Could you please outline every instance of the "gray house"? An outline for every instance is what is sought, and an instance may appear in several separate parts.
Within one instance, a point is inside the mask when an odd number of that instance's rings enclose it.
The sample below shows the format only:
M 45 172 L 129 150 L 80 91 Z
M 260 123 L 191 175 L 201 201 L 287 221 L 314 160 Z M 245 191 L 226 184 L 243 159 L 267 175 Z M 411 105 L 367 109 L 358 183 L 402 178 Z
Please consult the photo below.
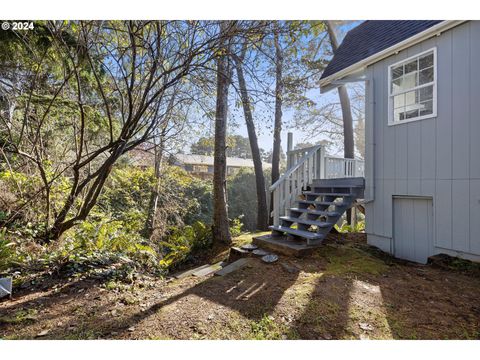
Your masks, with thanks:
M 369 243 L 400 258 L 425 263 L 430 255 L 441 253 L 479 261 L 480 254 L 480 21 L 367 21 L 348 32 L 322 77 L 321 86 L 323 92 L 349 82 L 364 81 L 366 89 L 366 140 L 365 191 L 366 229 Z

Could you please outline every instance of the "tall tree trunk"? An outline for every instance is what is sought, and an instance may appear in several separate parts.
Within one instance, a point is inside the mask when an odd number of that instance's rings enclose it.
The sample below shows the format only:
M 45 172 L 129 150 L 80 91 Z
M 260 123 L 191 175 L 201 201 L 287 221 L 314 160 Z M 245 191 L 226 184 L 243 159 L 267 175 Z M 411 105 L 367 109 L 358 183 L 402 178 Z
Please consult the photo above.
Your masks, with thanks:
M 159 143 L 155 144 L 154 151 L 154 164 L 155 184 L 150 196 L 149 205 L 147 212 L 147 218 L 144 231 L 146 237 L 151 237 L 154 231 L 155 227 L 155 222 L 158 205 L 158 202 L 160 190 L 160 179 L 162 167 L 163 158 L 164 150 L 164 140 L 165 134 L 164 129 L 160 136 Z
M 275 59 L 276 80 L 275 93 L 275 106 L 274 125 L 273 138 L 272 161 L 271 184 L 275 183 L 278 179 L 280 175 L 280 162 L 281 140 L 282 118 L 283 83 L 283 77 L 282 73 L 283 67 L 283 52 L 281 48 L 279 37 L 279 27 L 276 21 L 274 31 Z M 273 205 L 273 193 L 271 203 Z
M 228 102 L 228 90 L 230 78 L 228 42 L 223 38 L 222 45 L 226 50 L 223 55 L 219 56 L 217 60 L 217 88 L 216 107 L 215 130 L 214 163 L 213 192 L 213 226 L 212 226 L 214 242 L 219 243 L 231 244 L 231 235 L 229 229 L 226 189 L 226 136 L 227 124 Z M 228 22 L 222 22 L 220 26 L 220 31 L 224 34 Z
M 344 146 L 344 158 L 354 158 L 354 143 L 353 120 L 351 109 L 349 96 L 346 87 L 343 85 L 338 87 L 338 92 L 341 105 L 343 122 Z M 333 25 L 331 21 L 327 21 L 327 30 L 333 51 L 335 53 L 338 47 L 338 41 L 334 29 Z M 352 223 L 351 218 L 352 214 L 351 209 L 347 212 L 347 223 L 350 224 Z
M 242 51 L 241 57 L 235 57 L 236 70 L 238 79 L 244 114 L 254 166 L 255 177 L 256 181 L 257 205 L 257 221 L 256 228 L 259 230 L 268 230 L 268 214 L 266 193 L 265 180 L 262 167 L 262 162 L 252 114 L 250 100 L 249 98 L 243 71 L 243 65 L 242 63 L 245 56 L 246 47 Z
M 165 138 L 167 134 L 167 129 L 170 118 L 171 117 L 175 102 L 176 93 L 175 91 L 169 102 L 165 116 L 165 122 L 162 127 L 158 137 L 158 144 L 156 139 L 154 139 L 154 165 L 155 185 L 150 196 L 149 205 L 147 212 L 147 219 L 144 228 L 144 233 L 145 237 L 151 237 L 154 231 L 160 190 L 160 178 L 162 169 L 162 165 L 165 147 Z

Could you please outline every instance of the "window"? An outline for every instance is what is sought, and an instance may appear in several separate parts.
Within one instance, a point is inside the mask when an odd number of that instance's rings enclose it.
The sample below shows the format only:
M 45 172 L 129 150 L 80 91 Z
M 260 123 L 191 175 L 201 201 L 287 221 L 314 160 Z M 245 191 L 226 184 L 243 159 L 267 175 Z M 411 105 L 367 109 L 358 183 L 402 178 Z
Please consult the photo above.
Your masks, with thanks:
M 417 120 L 434 117 L 436 116 L 436 49 L 432 49 L 398 63 L 389 66 L 389 125 L 397 124 Z

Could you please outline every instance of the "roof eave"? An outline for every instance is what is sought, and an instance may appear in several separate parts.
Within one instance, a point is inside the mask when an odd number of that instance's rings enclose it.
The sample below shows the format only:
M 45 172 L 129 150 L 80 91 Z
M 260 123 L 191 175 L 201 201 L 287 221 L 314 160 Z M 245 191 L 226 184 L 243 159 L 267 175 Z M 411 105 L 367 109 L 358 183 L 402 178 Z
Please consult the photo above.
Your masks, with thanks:
M 334 84 L 335 80 L 339 80 L 351 74 L 361 72 L 368 66 L 417 43 L 425 40 L 434 35 L 439 35 L 443 32 L 449 29 L 459 25 L 467 21 L 468 20 L 446 20 L 448 21 L 443 21 L 423 31 L 396 44 L 390 47 L 372 55 L 348 67 L 330 75 L 325 78 L 320 80 L 320 87 L 321 93 L 327 92 L 339 86 L 341 84 Z

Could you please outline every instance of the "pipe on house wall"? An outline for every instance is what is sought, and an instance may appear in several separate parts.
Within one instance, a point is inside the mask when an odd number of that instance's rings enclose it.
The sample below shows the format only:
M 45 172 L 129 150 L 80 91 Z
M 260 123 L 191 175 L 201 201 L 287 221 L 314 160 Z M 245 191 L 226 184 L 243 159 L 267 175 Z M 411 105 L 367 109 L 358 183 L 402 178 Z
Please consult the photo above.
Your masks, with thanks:
M 366 159 L 369 158 L 368 175 L 364 177 L 370 180 L 366 184 L 366 193 L 364 201 L 361 203 L 366 204 L 373 202 L 375 197 L 375 132 L 374 103 L 375 105 L 374 94 L 374 81 L 372 76 L 368 76 L 365 81 L 366 97 L 367 102 L 366 105 L 365 128 L 368 132 L 370 142 L 365 144 L 367 145 L 366 153 Z M 367 166 L 365 166 L 365 170 L 367 171 Z

